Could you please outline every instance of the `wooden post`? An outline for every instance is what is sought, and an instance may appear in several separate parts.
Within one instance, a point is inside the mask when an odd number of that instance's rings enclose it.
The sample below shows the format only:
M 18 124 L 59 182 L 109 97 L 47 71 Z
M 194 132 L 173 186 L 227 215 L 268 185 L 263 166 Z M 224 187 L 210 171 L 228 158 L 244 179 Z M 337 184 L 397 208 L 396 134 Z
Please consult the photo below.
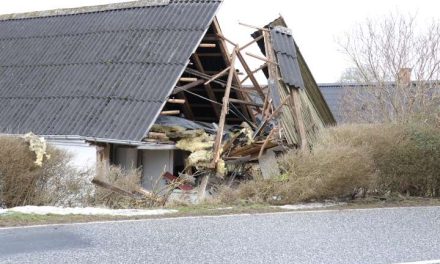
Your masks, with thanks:
M 221 147 L 223 135 L 224 128 L 229 106 L 229 100 L 231 89 L 233 79 L 235 70 L 235 63 L 237 55 L 238 45 L 234 50 L 231 60 L 231 65 L 228 78 L 224 96 L 223 99 L 223 104 L 218 128 L 216 137 L 214 145 L 213 156 L 213 166 L 215 167 L 220 159 L 221 151 Z

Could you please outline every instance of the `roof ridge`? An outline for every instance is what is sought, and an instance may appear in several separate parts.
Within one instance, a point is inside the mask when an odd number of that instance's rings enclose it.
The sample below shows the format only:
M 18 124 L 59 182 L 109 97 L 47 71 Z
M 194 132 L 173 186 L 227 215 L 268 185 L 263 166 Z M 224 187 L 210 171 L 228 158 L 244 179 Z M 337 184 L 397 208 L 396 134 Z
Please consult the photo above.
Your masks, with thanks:
M 17 13 L 0 15 L 0 21 L 12 20 L 33 19 L 38 18 L 59 16 L 74 15 L 88 13 L 92 13 L 109 11 L 123 9 L 139 8 L 146 7 L 163 6 L 168 5 L 172 2 L 181 2 L 178 0 L 138 0 L 136 1 L 122 2 L 91 6 L 87 6 L 72 8 L 64 8 L 38 11 L 21 13 Z

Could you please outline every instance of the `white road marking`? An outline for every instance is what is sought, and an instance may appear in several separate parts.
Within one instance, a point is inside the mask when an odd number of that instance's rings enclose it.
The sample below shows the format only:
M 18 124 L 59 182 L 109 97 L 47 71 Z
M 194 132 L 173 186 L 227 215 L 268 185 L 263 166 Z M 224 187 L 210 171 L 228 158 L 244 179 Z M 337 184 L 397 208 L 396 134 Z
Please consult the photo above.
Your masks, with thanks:
M 431 260 L 423 261 L 409 262 L 395 263 L 398 264 L 440 264 L 440 259 L 436 260 Z

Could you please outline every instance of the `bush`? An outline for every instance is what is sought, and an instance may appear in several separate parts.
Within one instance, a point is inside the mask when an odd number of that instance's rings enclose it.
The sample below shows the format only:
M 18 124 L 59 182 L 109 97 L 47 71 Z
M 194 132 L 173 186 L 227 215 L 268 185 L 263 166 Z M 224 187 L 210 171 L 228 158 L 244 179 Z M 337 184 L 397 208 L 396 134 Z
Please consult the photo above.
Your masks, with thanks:
M 49 146 L 47 151 L 51 158 L 49 159 L 45 158 L 41 168 L 35 164 L 36 157 L 35 153 L 29 150 L 29 145 L 23 139 L 16 137 L 10 137 L 2 136 L 0 139 L 0 203 L 7 207 L 11 207 L 27 205 L 54 205 L 65 201 L 68 194 L 79 190 L 78 172 L 68 166 L 70 157 L 64 152 Z
M 219 197 L 229 197 L 234 196 L 238 199 L 254 202 L 287 203 L 347 197 L 352 197 L 360 189 L 368 190 L 378 193 L 394 192 L 408 195 L 436 197 L 440 197 L 440 134 L 438 129 L 424 124 L 371 124 L 367 125 L 346 125 L 323 130 L 314 145 L 313 150 L 307 153 L 294 151 L 290 151 L 279 160 L 279 164 L 283 173 L 279 178 L 264 181 L 256 180 L 241 184 L 237 190 L 229 190 L 227 194 Z

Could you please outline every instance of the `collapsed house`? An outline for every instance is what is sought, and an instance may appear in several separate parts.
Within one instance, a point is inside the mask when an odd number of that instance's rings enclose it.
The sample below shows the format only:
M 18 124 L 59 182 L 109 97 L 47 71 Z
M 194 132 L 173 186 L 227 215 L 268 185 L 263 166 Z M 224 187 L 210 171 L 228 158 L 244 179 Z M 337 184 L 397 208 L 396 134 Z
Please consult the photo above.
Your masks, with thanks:
M 284 20 L 280 18 L 253 33 L 254 41 L 241 46 L 223 36 L 216 14 L 221 5 L 221 0 L 144 0 L 133 2 L 75 9 L 59 10 L 0 16 L 0 134 L 20 135 L 32 132 L 43 137 L 50 143 L 73 153 L 77 166 L 94 166 L 103 173 L 114 163 L 124 168 L 142 167 L 144 189 L 150 189 L 159 177 L 165 184 L 184 176 L 192 179 L 183 189 L 188 190 L 198 186 L 204 192 L 209 182 L 215 179 L 233 181 L 238 178 L 253 177 L 261 170 L 261 177 L 272 177 L 277 171 L 277 166 L 266 166 L 272 163 L 276 154 L 291 148 L 309 149 L 318 130 L 325 126 L 333 125 L 335 121 Z M 255 57 L 264 64 L 254 71 L 247 62 L 246 57 Z M 245 51 L 251 45 L 259 45 L 263 55 L 255 55 Z M 261 84 L 255 75 L 262 71 L 267 81 Z M 237 71 L 237 65 L 241 65 L 245 72 Z

